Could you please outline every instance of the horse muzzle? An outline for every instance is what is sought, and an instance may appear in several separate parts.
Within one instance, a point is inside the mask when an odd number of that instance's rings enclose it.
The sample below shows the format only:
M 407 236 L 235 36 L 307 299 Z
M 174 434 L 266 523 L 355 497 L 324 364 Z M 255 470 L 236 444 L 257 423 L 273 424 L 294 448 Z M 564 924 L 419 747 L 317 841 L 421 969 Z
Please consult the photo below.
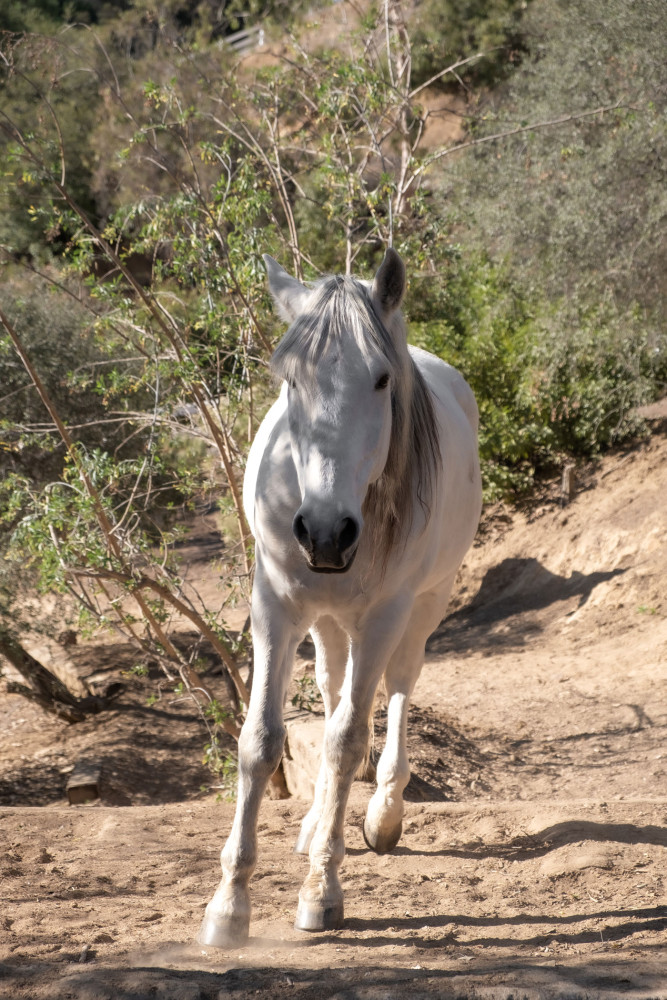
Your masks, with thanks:
M 350 515 L 338 515 L 333 519 L 322 517 L 307 509 L 304 504 L 296 514 L 293 523 L 293 532 L 301 550 L 306 558 L 309 568 L 314 572 L 323 573 L 345 573 L 351 566 L 355 557 L 361 531 L 361 527 L 357 519 Z

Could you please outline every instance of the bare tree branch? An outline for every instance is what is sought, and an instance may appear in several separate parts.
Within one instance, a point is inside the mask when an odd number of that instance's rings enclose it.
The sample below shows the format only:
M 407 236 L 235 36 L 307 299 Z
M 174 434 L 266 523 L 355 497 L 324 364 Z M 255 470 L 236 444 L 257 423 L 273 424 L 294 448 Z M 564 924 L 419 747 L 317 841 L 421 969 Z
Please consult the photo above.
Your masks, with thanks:
M 600 107 L 596 109 L 572 114 L 565 114 L 552 119 L 520 126 L 490 135 L 467 140 L 437 152 L 428 157 L 411 173 L 411 184 L 426 171 L 432 164 L 445 157 L 465 149 L 506 138 L 515 135 L 560 125 L 590 117 L 599 116 L 624 106 L 621 99 L 614 104 Z

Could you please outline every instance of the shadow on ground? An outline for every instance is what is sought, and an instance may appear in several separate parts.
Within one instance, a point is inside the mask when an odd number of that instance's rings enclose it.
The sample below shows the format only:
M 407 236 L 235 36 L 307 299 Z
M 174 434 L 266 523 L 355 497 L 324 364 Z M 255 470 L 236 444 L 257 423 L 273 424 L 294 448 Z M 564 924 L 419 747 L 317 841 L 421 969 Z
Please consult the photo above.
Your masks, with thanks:
M 205 724 L 190 700 L 175 693 L 175 680 L 169 681 L 153 660 L 138 663 L 137 650 L 127 643 L 74 646 L 68 653 L 80 676 L 89 683 L 93 693 L 105 700 L 105 708 L 74 724 L 50 725 L 51 743 L 45 740 L 42 725 L 19 728 L 16 738 L 22 744 L 0 773 L 0 805 L 44 806 L 63 801 L 68 777 L 76 761 L 100 762 L 101 770 L 100 796 L 105 805 L 122 806 L 187 801 L 198 797 L 211 781 L 211 773 L 202 763 L 203 748 L 209 738 Z M 192 649 L 207 673 L 207 683 L 225 700 L 227 689 L 223 677 L 214 675 L 220 660 L 207 643 L 196 644 L 196 633 L 183 632 L 172 635 L 172 641 L 188 655 Z M 222 744 L 232 746 L 232 737 L 221 736 Z
M 554 614 L 559 616 L 576 611 L 585 604 L 596 587 L 626 572 L 623 568 L 586 574 L 574 572 L 567 578 L 551 573 L 536 558 L 507 558 L 487 571 L 478 592 L 471 601 L 448 616 L 430 638 L 426 648 L 429 653 L 439 655 L 448 652 L 463 652 L 474 645 L 475 654 L 487 647 L 500 648 L 523 646 L 529 637 L 542 632 L 550 616 L 543 613 L 557 605 Z
M 301 1000 L 363 1000 L 423 1000 L 454 996 L 461 1000 L 483 997 L 487 1000 L 510 1000 L 519 988 L 521 997 L 567 996 L 569 1000 L 583 1000 L 604 991 L 611 997 L 621 995 L 657 997 L 665 982 L 658 955 L 648 951 L 642 961 L 622 959 L 608 952 L 586 962 L 555 963 L 549 966 L 539 959 L 514 955 L 511 959 L 483 958 L 460 961 L 470 957 L 451 955 L 447 968 L 395 968 L 369 964 L 363 968 L 339 966 L 325 969 L 241 967 L 219 971 L 204 971 L 199 961 L 183 971 L 157 966 L 78 968 L 45 963 L 0 966 L 0 988 L 9 989 L 14 1000 L 26 1000 L 36 995 L 33 991 L 36 981 L 51 981 L 40 997 L 84 997 L 88 1000 L 147 1000 L 150 996 L 175 1000 L 219 1000 L 224 996 L 244 1000 L 257 997 L 297 997 Z M 257 942 L 270 948 L 276 941 Z M 220 964 L 227 964 L 221 952 Z

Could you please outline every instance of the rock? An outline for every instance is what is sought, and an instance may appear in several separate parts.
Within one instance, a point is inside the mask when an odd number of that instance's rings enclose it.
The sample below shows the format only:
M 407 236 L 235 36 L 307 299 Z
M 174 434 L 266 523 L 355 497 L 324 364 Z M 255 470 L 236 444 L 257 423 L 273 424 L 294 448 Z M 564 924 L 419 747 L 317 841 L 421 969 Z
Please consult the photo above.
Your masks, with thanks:
M 99 791 L 102 765 L 99 760 L 81 758 L 77 762 L 67 782 L 66 788 L 68 799 L 71 805 L 83 804 L 99 798 Z
M 312 801 L 316 781 L 319 770 L 322 744 L 324 736 L 325 723 L 323 717 L 309 713 L 300 713 L 294 717 L 286 719 L 287 740 L 285 757 L 283 761 L 286 783 L 291 794 L 305 801 Z
M 286 749 L 283 765 L 288 790 L 294 796 L 308 802 L 312 801 L 316 782 L 319 771 L 325 728 L 325 721 L 323 716 L 308 712 L 298 712 L 285 718 L 287 734 Z M 369 758 L 355 776 L 355 780 L 375 782 L 376 772 L 374 761 Z
M 610 869 L 613 865 L 615 851 L 608 845 L 575 843 L 564 846 L 553 851 L 542 860 L 540 867 L 541 874 L 548 877 L 556 877 L 581 871 L 587 868 Z

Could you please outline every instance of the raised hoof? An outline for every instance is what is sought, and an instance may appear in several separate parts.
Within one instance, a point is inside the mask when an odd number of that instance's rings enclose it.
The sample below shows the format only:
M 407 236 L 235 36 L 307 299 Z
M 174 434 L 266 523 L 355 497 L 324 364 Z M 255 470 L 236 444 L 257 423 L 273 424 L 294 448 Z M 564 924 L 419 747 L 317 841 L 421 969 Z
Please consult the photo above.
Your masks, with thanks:
M 220 918 L 216 920 L 213 916 L 205 914 L 196 939 L 198 944 L 209 947 L 222 948 L 229 948 L 241 946 L 247 942 L 249 933 L 249 922 L 241 918 Z
M 365 842 L 370 849 L 379 854 L 383 854 L 391 852 L 397 845 L 402 834 L 402 824 L 400 821 L 397 826 L 387 834 L 375 833 L 370 833 L 367 828 L 365 821 L 363 827 L 363 833 Z
M 324 906 L 312 903 L 306 903 L 299 899 L 297 913 L 294 925 L 296 929 L 306 931 L 322 931 L 339 929 L 343 924 L 344 912 L 343 903 Z

